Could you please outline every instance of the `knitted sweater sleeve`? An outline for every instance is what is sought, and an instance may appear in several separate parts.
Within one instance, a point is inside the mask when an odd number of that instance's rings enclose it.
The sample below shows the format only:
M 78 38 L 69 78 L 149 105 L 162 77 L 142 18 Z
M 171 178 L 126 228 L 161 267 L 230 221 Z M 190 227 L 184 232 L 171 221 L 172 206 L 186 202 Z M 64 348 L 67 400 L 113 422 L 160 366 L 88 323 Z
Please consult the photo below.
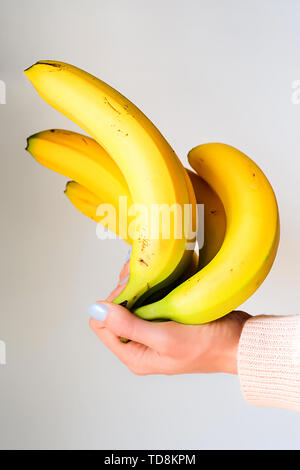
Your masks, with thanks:
M 300 411 L 300 315 L 294 316 L 259 316 L 253 317 L 246 321 L 240 338 L 238 356 L 238 368 L 240 381 L 243 394 L 249 404 L 256 406 L 283 408 L 295 411 Z

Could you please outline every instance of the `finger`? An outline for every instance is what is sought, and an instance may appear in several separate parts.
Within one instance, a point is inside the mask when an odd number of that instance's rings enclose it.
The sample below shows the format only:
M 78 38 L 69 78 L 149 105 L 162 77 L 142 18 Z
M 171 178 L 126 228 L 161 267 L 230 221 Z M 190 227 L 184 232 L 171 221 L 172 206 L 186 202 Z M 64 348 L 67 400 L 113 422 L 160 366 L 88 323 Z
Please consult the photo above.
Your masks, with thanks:
M 128 349 L 126 353 L 125 346 L 126 348 L 126 343 L 122 343 L 118 337 L 104 326 L 102 323 L 92 318 L 91 318 L 89 322 L 91 328 L 100 340 L 123 362 L 126 363 L 126 356 L 128 356 Z
M 103 302 L 98 302 L 89 307 L 89 312 L 90 316 L 103 322 L 104 326 L 107 328 L 117 336 L 127 338 L 131 340 L 145 345 L 161 353 L 166 353 L 171 341 L 173 346 L 176 341 L 176 329 L 170 330 L 172 322 L 160 322 L 158 323 L 146 321 L 139 318 L 120 305 L 114 304 L 105 301 Z
M 117 356 L 120 361 L 128 367 L 133 373 L 141 375 L 145 375 L 156 372 L 153 368 L 154 364 L 153 351 L 145 346 L 136 342 L 122 343 L 118 337 L 111 331 L 109 329 L 105 328 L 103 323 L 91 318 L 90 321 L 90 327 L 101 341 Z
M 105 327 L 103 322 L 93 319 L 95 318 L 90 318 L 89 321 L 89 325 L 92 330 L 101 340 L 108 347 L 117 355 L 119 356 L 124 348 L 122 347 L 127 345 L 126 344 L 121 342 L 119 337 L 118 337 L 113 333 Z

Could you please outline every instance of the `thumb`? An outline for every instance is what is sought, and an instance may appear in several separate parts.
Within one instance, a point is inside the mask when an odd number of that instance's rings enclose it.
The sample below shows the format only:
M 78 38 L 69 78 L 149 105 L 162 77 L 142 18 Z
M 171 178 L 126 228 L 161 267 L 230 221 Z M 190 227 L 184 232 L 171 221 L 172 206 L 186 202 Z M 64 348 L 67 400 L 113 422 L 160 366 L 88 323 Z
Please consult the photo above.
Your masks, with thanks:
M 160 351 L 165 342 L 168 332 L 168 324 L 171 322 L 161 323 L 156 323 L 143 320 L 139 318 L 124 307 L 107 301 L 102 301 L 91 305 L 89 308 L 89 315 L 99 322 L 102 322 L 102 325 L 117 336 L 127 338 L 131 340 L 145 345 L 157 351 Z

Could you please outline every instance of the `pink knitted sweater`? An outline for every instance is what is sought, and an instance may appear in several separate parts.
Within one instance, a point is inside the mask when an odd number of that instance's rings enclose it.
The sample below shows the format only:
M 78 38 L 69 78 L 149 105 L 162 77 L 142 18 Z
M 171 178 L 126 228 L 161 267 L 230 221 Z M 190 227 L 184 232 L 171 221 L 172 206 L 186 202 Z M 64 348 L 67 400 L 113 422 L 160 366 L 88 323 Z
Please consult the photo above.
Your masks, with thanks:
M 247 320 L 243 328 L 239 344 L 238 367 L 241 386 L 245 398 L 250 404 L 258 406 L 284 408 L 300 412 L 300 315 L 295 316 L 256 316 Z

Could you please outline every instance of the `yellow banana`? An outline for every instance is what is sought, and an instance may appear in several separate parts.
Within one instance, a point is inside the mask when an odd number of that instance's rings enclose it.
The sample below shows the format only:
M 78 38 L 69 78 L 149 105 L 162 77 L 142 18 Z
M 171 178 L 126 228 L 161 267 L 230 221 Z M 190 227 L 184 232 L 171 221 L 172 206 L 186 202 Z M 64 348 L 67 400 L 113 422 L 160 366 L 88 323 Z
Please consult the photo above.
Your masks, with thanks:
M 99 181 L 101 181 L 101 197 L 104 201 L 109 200 L 112 205 L 118 207 L 119 195 L 126 195 L 130 204 L 131 198 L 127 184 L 119 168 L 105 150 L 92 139 L 77 133 L 64 130 L 52 129 L 37 133 L 28 138 L 26 150 L 40 163 L 46 167 L 67 177 L 75 180 L 84 186 L 88 186 L 90 191 L 94 193 L 99 189 Z
M 239 306 L 258 288 L 268 274 L 276 255 L 279 239 L 279 219 L 276 199 L 272 188 L 264 174 L 253 161 L 240 151 L 230 146 L 222 144 L 205 144 L 192 149 L 189 154 L 189 163 L 212 187 L 221 199 L 225 209 L 227 224 L 225 238 L 220 250 L 210 263 L 192 277 L 177 287 L 161 300 L 134 310 L 136 314 L 145 319 L 169 319 L 188 324 L 197 324 L 209 322 L 223 316 Z
M 169 208 L 176 205 L 183 209 L 185 204 L 195 204 L 195 198 L 192 188 L 188 188 L 189 182 L 184 168 L 172 149 L 157 129 L 145 115 L 125 97 L 103 82 L 82 70 L 65 63 L 53 61 L 40 61 L 24 72 L 41 96 L 53 107 L 71 119 L 93 137 L 114 159 L 124 176 L 134 203 L 141 205 L 150 213 L 154 204 L 166 204 Z M 176 238 L 175 229 L 171 230 L 169 239 L 165 239 L 161 236 L 162 228 L 160 223 L 158 239 L 149 237 L 149 223 L 144 220 L 136 227 L 137 237 L 133 243 L 129 282 L 115 302 L 120 303 L 125 302 L 129 308 L 148 291 L 159 288 L 162 283 L 180 276 L 192 255 L 192 250 L 186 250 L 187 237 Z M 102 188 L 87 182 L 85 186 L 101 198 Z M 89 170 L 84 174 L 93 181 L 93 172 Z
M 94 139 L 75 132 L 57 129 L 50 129 L 52 130 L 43 131 L 32 136 L 27 139 L 27 150 L 37 161 L 46 167 L 67 177 L 72 178 L 79 182 L 82 186 L 78 203 L 81 206 L 88 196 L 89 204 L 99 201 L 93 213 L 90 208 L 86 207 L 92 218 L 101 219 L 101 217 L 96 215 L 96 210 L 100 203 L 110 203 L 118 212 L 119 197 L 123 196 L 127 197 L 128 203 L 131 204 L 131 196 L 125 180 L 119 168 L 107 153 Z M 116 218 L 116 233 L 127 233 L 123 226 L 124 221 L 126 222 L 125 216 Z M 99 188 L 99 184 L 102 186 L 101 199 L 94 194 L 91 190 Z M 73 193 L 73 186 L 68 187 L 68 193 L 72 201 Z M 89 184 L 90 191 L 84 187 Z

